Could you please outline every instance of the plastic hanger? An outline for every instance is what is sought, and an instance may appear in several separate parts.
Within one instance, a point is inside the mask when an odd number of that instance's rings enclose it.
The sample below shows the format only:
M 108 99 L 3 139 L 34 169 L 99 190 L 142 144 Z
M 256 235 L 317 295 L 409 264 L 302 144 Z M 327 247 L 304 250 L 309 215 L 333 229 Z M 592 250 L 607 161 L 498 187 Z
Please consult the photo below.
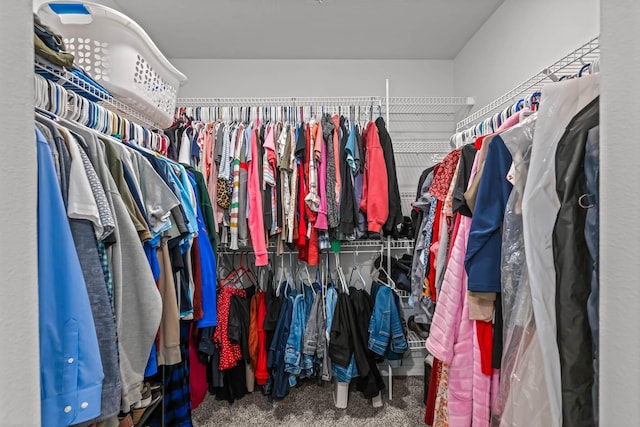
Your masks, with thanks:
M 280 289 L 283 283 L 284 275 L 284 257 L 280 255 L 280 260 L 281 262 L 276 287 L 276 296 L 279 297 L 280 295 Z
M 578 73 L 578 77 L 582 77 L 583 73 L 591 68 L 591 63 L 588 63 L 583 65 Z
M 380 254 L 381 260 L 379 268 L 377 270 L 377 275 L 376 280 L 384 285 L 389 286 L 393 291 L 397 293 L 398 290 L 395 283 L 391 277 L 391 276 L 386 270 L 383 265 L 384 264 L 383 259 L 383 254 L 381 250 Z M 379 273 L 384 273 L 384 277 L 386 277 L 387 281 L 385 282 L 381 277 Z

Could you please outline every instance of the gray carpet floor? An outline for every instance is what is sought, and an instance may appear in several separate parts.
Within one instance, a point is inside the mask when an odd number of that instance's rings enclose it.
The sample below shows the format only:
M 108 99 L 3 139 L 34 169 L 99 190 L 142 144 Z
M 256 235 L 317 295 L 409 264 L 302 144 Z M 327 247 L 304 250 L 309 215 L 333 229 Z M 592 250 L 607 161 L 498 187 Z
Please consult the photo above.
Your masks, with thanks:
M 356 391 L 349 393 L 348 409 L 337 409 L 334 405 L 331 385 L 318 386 L 314 384 L 305 384 L 290 391 L 289 395 L 283 400 L 271 403 L 259 391 L 250 394 L 232 404 L 225 401 L 219 401 L 209 394 L 203 403 L 193 412 L 192 416 L 195 427 L 234 426 L 306 426 L 310 427 L 337 426 L 395 427 L 424 426 L 423 381 L 421 377 L 393 377 L 393 400 L 389 401 L 385 393 L 383 408 L 375 408 Z

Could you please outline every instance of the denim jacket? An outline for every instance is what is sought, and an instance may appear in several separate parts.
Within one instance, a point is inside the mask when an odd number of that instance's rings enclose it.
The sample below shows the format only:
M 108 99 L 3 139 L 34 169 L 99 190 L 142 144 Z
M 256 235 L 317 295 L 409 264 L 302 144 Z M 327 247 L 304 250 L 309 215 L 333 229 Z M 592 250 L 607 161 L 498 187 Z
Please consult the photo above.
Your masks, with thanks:
M 402 354 L 406 352 L 408 348 L 407 341 L 402 326 L 399 312 L 394 299 L 393 292 L 389 286 L 380 286 L 377 293 L 375 303 L 368 330 L 370 334 L 368 344 L 368 348 L 377 354 L 382 356 L 389 350 L 393 353 Z
M 295 376 L 300 375 L 301 371 L 302 351 L 302 341 L 304 336 L 306 324 L 305 307 L 304 300 L 304 296 L 301 292 L 295 298 L 293 302 L 293 313 L 290 327 L 290 331 L 286 345 L 284 358 L 285 366 L 284 370 L 291 374 L 289 381 L 290 386 L 296 386 Z

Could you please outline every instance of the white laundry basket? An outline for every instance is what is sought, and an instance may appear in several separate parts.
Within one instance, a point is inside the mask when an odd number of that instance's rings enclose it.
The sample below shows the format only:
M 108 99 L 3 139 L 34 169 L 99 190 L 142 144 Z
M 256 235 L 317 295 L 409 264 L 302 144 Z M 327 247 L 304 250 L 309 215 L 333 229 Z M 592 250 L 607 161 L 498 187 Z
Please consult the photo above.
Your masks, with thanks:
M 120 12 L 98 4 L 87 2 L 51 1 L 41 5 L 37 13 L 42 22 L 61 34 L 69 51 L 75 56 L 74 64 L 85 71 L 89 76 L 106 89 L 116 98 L 163 127 L 168 127 L 172 123 L 178 89 L 188 79 L 168 61 L 141 27 L 135 22 Z

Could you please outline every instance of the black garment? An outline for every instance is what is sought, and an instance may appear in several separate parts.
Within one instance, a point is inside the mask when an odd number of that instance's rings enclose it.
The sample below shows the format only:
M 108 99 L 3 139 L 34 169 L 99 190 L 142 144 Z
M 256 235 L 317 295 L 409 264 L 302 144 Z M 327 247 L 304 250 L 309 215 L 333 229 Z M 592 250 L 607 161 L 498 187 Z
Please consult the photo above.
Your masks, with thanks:
M 385 386 L 376 362 L 374 353 L 368 350 L 368 341 L 369 337 L 368 326 L 371 317 L 373 306 L 369 296 L 365 291 L 350 287 L 350 299 L 352 304 L 356 322 L 354 346 L 362 346 L 369 366 L 369 371 L 367 376 L 360 374 L 356 382 L 356 389 L 364 394 L 364 397 L 368 399 L 377 396 Z
M 282 183 L 282 178 L 280 172 L 280 168 L 277 168 L 275 177 L 276 181 L 276 212 L 277 214 L 275 219 L 277 227 L 281 230 L 284 230 L 283 205 L 282 194 L 284 190 Z
M 358 147 L 359 158 L 358 163 L 359 172 L 363 174 L 364 174 L 365 168 L 365 149 L 363 143 L 363 141 L 361 135 L 361 130 L 359 126 L 356 126 L 356 143 Z
M 263 160 L 265 156 L 267 156 L 264 144 L 266 137 L 266 128 L 264 124 L 260 126 L 258 137 L 258 147 L 259 159 L 252 159 L 252 161 L 258 161 L 259 186 L 262 196 L 262 202 L 264 222 L 264 232 L 267 237 L 267 242 L 272 227 L 273 217 L 271 207 L 271 201 L 272 195 L 271 186 L 266 185 L 266 189 L 263 190 L 264 182 L 264 165 Z
M 592 387 L 594 382 L 593 355 L 593 344 L 587 311 L 587 303 L 591 288 L 591 263 L 584 232 L 586 217 L 586 210 L 580 206 L 580 197 L 587 193 L 584 169 L 585 148 L 589 130 L 599 125 L 599 98 L 596 98 L 574 117 L 567 127 L 557 146 L 555 159 L 556 189 L 561 205 L 557 217 L 553 233 L 553 250 L 556 274 L 556 301 L 557 339 L 560 358 L 561 372 L 563 427 L 594 426 Z
M 250 319 L 250 307 L 248 299 L 234 294 L 231 298 L 231 302 L 228 320 L 228 338 L 239 345 L 242 353 L 243 359 L 246 361 L 250 360 L 248 344 L 249 327 Z
M 304 161 L 306 154 L 306 128 L 305 123 L 301 123 L 298 129 L 298 136 L 296 141 L 295 150 L 295 156 L 301 159 L 304 165 Z
M 172 160 L 178 161 L 178 155 L 177 132 L 182 124 L 182 120 L 178 120 L 169 128 L 164 130 L 165 135 L 167 135 L 169 142 L 167 149 L 167 157 Z
M 412 209 L 411 214 L 411 219 L 414 226 L 414 234 L 413 238 L 414 242 L 418 237 L 420 230 L 420 225 L 422 224 L 424 215 L 424 211 L 419 209 Z M 422 195 L 422 188 L 425 181 L 429 174 L 434 170 L 434 165 L 424 170 L 421 174 L 418 184 L 416 194 L 416 200 L 420 199 Z
M 401 201 L 396 172 L 396 166 L 391 137 L 386 128 L 384 118 L 380 117 L 375 122 L 378 129 L 379 137 L 384 156 L 388 179 L 388 196 L 389 214 L 386 222 L 383 227 L 383 230 L 386 235 L 391 235 L 395 238 L 399 237 L 397 226 L 403 222 L 403 218 L 401 206 Z
M 370 368 L 366 352 L 366 347 L 359 343 L 357 333 L 359 327 L 356 320 L 354 310 L 351 301 L 346 293 L 342 292 L 338 296 L 330 333 L 329 354 L 332 361 L 344 367 L 348 367 L 350 363 L 352 354 L 355 354 L 355 360 L 359 376 L 364 377 L 369 375 Z
M 503 349 L 503 323 L 502 300 L 501 293 L 497 293 L 496 295 L 493 331 L 492 352 L 492 367 L 495 369 L 501 369 L 501 365 Z
M 266 348 L 269 349 L 271 345 L 279 318 L 283 297 L 282 295 L 277 297 L 273 288 L 265 292 L 265 299 L 266 315 L 263 326 L 266 334 Z M 270 273 L 268 283 L 272 283 L 273 273 Z
M 464 216 L 471 217 L 472 213 L 464 197 L 464 194 L 467 190 L 473 165 L 477 151 L 476 147 L 472 144 L 468 144 L 462 147 L 457 179 L 454 188 L 453 193 L 452 208 L 454 213 L 459 213 Z
M 410 278 L 412 266 L 402 263 L 394 257 L 391 257 L 390 272 L 391 278 L 396 285 L 398 289 L 411 292 L 411 278 Z M 388 269 L 389 261 L 388 256 L 380 256 L 374 260 L 374 267 L 379 270 L 381 263 L 385 270 Z M 386 273 L 380 271 L 380 279 L 388 282 L 388 278 Z
M 355 192 L 352 177 L 351 169 L 347 162 L 346 149 L 346 145 L 349 137 L 349 133 L 345 124 L 345 117 L 340 117 L 340 128 L 342 131 L 342 137 L 340 143 L 340 171 L 342 184 L 341 189 L 340 219 L 339 232 L 345 236 L 350 236 L 354 234 L 355 226 L 355 222 L 357 218 L 357 209 L 355 205 Z
M 228 370 L 221 372 L 222 376 L 222 386 L 215 388 L 214 392 L 217 400 L 225 400 L 232 403 L 248 394 L 248 391 L 246 385 L 246 364 L 244 360 L 239 360 L 236 366 Z

